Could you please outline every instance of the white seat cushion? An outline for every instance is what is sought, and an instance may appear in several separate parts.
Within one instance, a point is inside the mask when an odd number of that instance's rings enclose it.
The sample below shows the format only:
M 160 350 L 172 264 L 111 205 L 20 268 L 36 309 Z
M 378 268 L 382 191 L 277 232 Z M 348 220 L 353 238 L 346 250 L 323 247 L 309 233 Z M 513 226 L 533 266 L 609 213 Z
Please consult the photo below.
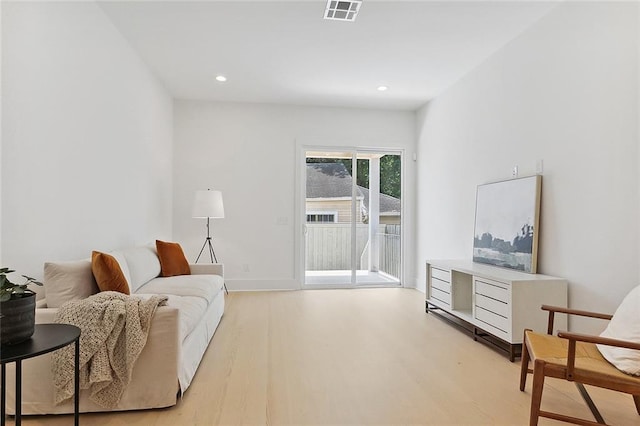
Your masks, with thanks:
M 189 335 L 202 320 L 208 305 L 208 303 L 204 298 L 193 296 L 184 296 L 168 295 L 167 306 L 177 308 L 179 317 L 179 332 L 181 342 Z M 135 296 L 144 299 L 150 299 L 154 294 L 136 294 Z
M 181 275 L 179 276 L 154 278 L 136 291 L 136 294 L 162 294 L 200 297 L 206 300 L 207 304 L 211 303 L 223 286 L 224 282 L 222 277 L 217 275 Z

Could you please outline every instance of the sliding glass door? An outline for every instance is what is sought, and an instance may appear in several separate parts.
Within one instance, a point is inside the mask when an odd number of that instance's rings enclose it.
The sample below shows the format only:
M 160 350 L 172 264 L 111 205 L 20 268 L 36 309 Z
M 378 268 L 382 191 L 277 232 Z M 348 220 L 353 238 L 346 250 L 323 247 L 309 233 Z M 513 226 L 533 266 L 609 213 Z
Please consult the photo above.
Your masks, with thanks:
M 304 159 L 305 199 L 304 249 L 305 269 L 305 287 L 349 288 L 359 286 L 399 286 L 401 280 L 401 155 L 397 152 L 346 150 L 342 151 L 306 150 Z
M 347 152 L 307 152 L 305 160 L 306 187 L 305 198 L 305 285 L 351 284 L 354 271 L 353 262 L 353 240 L 352 217 L 354 208 L 353 203 L 353 180 L 350 172 L 353 167 L 352 154 Z

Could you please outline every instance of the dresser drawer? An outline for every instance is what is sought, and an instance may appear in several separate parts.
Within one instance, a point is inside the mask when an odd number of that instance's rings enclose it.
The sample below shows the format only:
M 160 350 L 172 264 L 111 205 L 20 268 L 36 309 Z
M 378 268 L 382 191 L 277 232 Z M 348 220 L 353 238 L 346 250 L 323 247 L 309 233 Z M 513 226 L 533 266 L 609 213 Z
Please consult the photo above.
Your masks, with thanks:
M 484 278 L 475 278 L 474 281 L 475 287 L 475 291 L 476 295 L 482 295 L 495 300 L 508 304 L 510 299 L 509 288 L 506 284 L 495 281 L 483 279 Z
M 432 288 L 434 288 L 450 294 L 451 292 L 451 284 L 448 282 L 443 281 L 437 278 L 432 278 L 431 283 Z
M 505 334 L 497 337 L 506 337 L 510 330 L 510 323 L 508 319 L 493 312 L 487 310 L 481 307 L 476 306 L 475 313 L 476 319 L 483 323 L 487 324 L 503 332 Z
M 441 302 L 448 308 L 451 304 L 451 297 L 450 293 L 445 292 L 433 287 L 431 289 L 431 298 Z
M 496 314 L 505 318 L 510 318 L 509 305 L 507 304 L 496 300 L 482 295 L 476 294 L 476 307 L 481 308 Z
M 451 275 L 449 270 L 444 270 L 433 267 L 430 268 L 431 273 L 431 277 L 449 283 L 451 282 Z

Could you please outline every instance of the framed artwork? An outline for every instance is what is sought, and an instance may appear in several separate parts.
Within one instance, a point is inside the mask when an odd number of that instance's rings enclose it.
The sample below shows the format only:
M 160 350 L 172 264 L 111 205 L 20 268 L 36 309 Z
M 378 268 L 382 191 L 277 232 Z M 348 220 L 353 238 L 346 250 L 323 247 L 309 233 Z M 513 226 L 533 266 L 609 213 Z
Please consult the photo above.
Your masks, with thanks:
M 540 203 L 542 176 L 533 176 L 480 185 L 477 189 L 473 253 L 473 261 L 536 274 L 537 260 Z

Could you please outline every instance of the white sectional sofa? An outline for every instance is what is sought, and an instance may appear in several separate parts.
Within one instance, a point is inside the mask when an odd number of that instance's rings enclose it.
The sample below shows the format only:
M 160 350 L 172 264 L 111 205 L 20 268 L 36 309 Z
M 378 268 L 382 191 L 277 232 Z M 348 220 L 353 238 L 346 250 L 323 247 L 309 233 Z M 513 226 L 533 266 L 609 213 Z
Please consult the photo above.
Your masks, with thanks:
M 192 380 L 224 312 L 223 264 L 206 264 L 190 265 L 191 275 L 160 277 L 160 264 L 155 248 L 150 246 L 141 246 L 110 253 L 116 258 L 128 282 L 132 295 L 142 295 L 161 294 L 168 295 L 167 305 L 158 307 L 152 321 L 147 342 L 134 367 L 131 381 L 115 410 L 128 410 L 166 407 L 175 405 L 180 394 L 185 392 Z M 53 323 L 59 306 L 66 301 L 86 297 L 98 291 L 91 269 L 91 261 L 87 259 L 78 261 L 46 263 L 44 279 L 46 298 L 38 302 L 36 313 L 36 323 Z M 22 378 L 22 414 L 56 414 L 73 412 L 73 400 L 55 406 L 53 401 L 54 393 L 50 354 L 23 361 Z M 12 364 L 7 364 L 7 413 L 15 414 L 15 372 Z M 88 390 L 82 390 L 80 396 L 80 412 L 107 411 L 89 399 Z

